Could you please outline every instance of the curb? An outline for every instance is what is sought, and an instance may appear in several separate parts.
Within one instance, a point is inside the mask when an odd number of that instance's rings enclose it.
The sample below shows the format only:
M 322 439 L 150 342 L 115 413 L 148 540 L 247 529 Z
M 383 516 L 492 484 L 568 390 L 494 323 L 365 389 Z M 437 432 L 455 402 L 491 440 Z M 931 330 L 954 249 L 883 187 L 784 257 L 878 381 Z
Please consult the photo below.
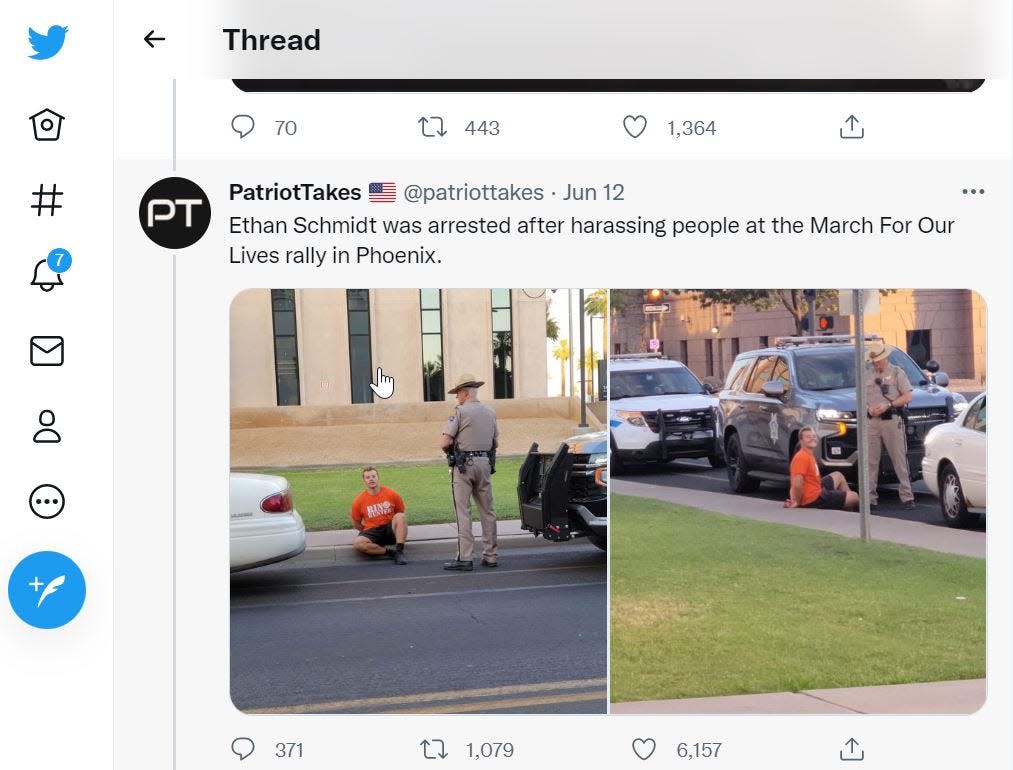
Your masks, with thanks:
M 878 685 L 742 695 L 699 697 L 682 699 L 619 702 L 611 704 L 610 713 L 615 714 L 657 715 L 662 714 L 918 714 L 973 714 L 983 706 L 986 696 L 986 679 L 976 679 L 890 685 Z
M 347 565 L 366 563 L 367 560 L 350 545 L 329 545 L 323 546 L 308 547 L 301 555 L 285 561 L 285 565 L 291 567 L 296 566 L 307 567 Z M 448 559 L 453 558 L 456 545 L 456 538 L 442 538 L 407 542 L 406 554 L 410 560 L 418 556 L 436 556 Z M 557 544 L 527 533 L 522 535 L 503 535 L 498 537 L 498 548 L 505 549 L 528 547 L 549 547 Z M 476 536 L 476 549 L 480 556 L 481 546 L 481 539 Z

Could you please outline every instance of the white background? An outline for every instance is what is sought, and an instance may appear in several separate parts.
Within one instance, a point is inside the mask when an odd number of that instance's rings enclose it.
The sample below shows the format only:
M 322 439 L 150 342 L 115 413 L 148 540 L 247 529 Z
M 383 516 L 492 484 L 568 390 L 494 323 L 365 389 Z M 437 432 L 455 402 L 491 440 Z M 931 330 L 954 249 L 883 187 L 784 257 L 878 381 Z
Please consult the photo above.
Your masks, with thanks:
M 653 736 L 669 748 L 679 740 L 724 740 L 720 766 L 803 768 L 835 763 L 842 740 L 855 735 L 878 766 L 951 767 L 972 755 L 983 768 L 1011 766 L 1010 522 L 1000 515 L 989 522 L 989 698 L 984 710 L 966 717 L 413 717 L 247 717 L 233 710 L 228 695 L 227 465 L 228 461 L 228 305 L 235 293 L 247 287 L 575 285 L 575 269 L 604 285 L 763 286 L 790 284 L 973 288 L 988 301 L 989 379 L 1008 394 L 1013 279 L 1010 274 L 1010 83 L 992 80 L 979 94 L 917 95 L 258 96 L 238 94 L 227 82 L 190 78 L 184 13 L 149 3 L 125 4 L 113 24 L 112 4 L 53 2 L 43 8 L 3 5 L 5 94 L 3 220 L 14 241 L 0 268 L 7 294 L 3 339 L 10 511 L 0 546 L 4 576 L 31 551 L 51 547 L 73 556 L 88 578 L 89 597 L 82 615 L 60 632 L 39 632 L 22 625 L 9 610 L 0 613 L 0 678 L 4 694 L 4 767 L 238 767 L 228 746 L 235 735 L 250 735 L 261 748 L 243 767 L 268 767 L 274 740 L 303 740 L 306 768 L 372 764 L 383 746 L 383 763 L 423 764 L 416 744 L 424 737 L 444 737 L 457 765 L 466 740 L 512 740 L 518 748 L 513 764 L 526 767 L 579 763 L 588 767 L 640 766 L 628 749 L 633 736 Z M 152 181 L 172 173 L 172 76 L 178 76 L 178 171 L 203 185 L 218 216 L 229 211 L 222 192 L 229 181 L 340 181 L 358 185 L 387 176 L 402 183 L 519 182 L 552 186 L 624 181 L 629 194 L 624 210 L 665 216 L 798 214 L 950 215 L 961 221 L 957 236 L 947 239 L 628 241 L 446 244 L 448 259 L 440 268 L 351 269 L 335 272 L 226 265 L 220 217 L 199 246 L 173 256 L 145 241 L 136 222 L 137 199 Z M 1008 511 L 1012 500 L 1000 470 L 1011 465 L 1009 400 L 993 400 L 990 508 Z M 59 244 L 76 257 L 66 285 L 45 296 L 28 285 L 35 262 Z M 68 365 L 57 372 L 27 367 L 27 336 L 68 330 Z M 23 504 L 32 485 L 54 480 L 68 493 L 68 511 L 50 523 L 33 518 Z M 26 27 L 71 26 L 65 52 L 47 63 L 27 60 Z M 56 411 L 65 440 L 58 455 L 42 455 L 28 441 L 42 398 Z M 29 192 L 41 181 L 60 182 L 68 209 L 43 225 L 28 208 Z M 65 139 L 49 147 L 32 141 L 27 116 L 47 105 L 67 116 Z M 718 137 L 669 141 L 662 128 L 669 119 L 717 119 Z M 457 216 L 534 211 L 534 206 L 424 209 L 397 205 L 400 214 Z M 444 113 L 454 133 L 440 141 L 422 139 L 415 120 Z M 242 143 L 227 124 L 236 111 L 257 115 L 259 131 Z M 500 119 L 501 137 L 468 137 L 461 130 L 468 120 Z M 864 142 L 841 142 L 838 126 L 852 112 L 868 127 Z M 648 115 L 648 132 L 634 141 L 620 127 L 624 114 Z M 301 130 L 294 140 L 269 136 L 275 119 L 295 119 Z M 170 39 L 152 52 L 140 39 L 152 27 Z M 177 502 L 178 558 L 173 562 L 173 497 Z M 966 186 L 986 187 L 984 199 L 959 195 Z M 173 423 L 173 354 L 179 419 Z M 592 207 L 558 214 L 594 216 Z
M 451 751 L 448 767 L 466 762 L 460 755 L 469 740 L 511 740 L 519 747 L 513 763 L 528 767 L 577 760 L 595 767 L 640 763 L 632 757 L 628 742 L 634 737 L 652 735 L 672 750 L 677 739 L 724 740 L 723 767 L 755 767 L 759 757 L 769 757 L 772 767 L 809 767 L 835 758 L 842 741 L 853 734 L 883 764 L 904 762 L 939 768 L 959 760 L 970 744 L 989 747 L 1001 768 L 1000 726 L 1010 713 L 1010 657 L 995 652 L 1008 649 L 1011 637 L 1008 614 L 994 610 L 989 623 L 989 701 L 981 713 L 965 717 L 247 717 L 236 712 L 229 701 L 228 581 L 224 565 L 227 532 L 223 519 L 215 537 L 191 534 L 208 531 L 209 512 L 227 506 L 225 472 L 228 460 L 228 302 L 244 287 L 373 286 L 501 286 L 507 280 L 567 286 L 576 268 L 584 275 L 607 276 L 609 285 L 764 286 L 789 280 L 798 284 L 974 288 L 989 304 L 990 378 L 1002 383 L 1011 373 L 1001 353 L 1011 321 L 1009 263 L 1001 257 L 1011 249 L 1004 213 L 1009 202 L 1008 167 L 1000 161 L 862 162 L 742 161 L 659 162 L 657 159 L 597 162 L 593 168 L 586 161 L 484 163 L 479 172 L 472 161 L 392 163 L 384 160 L 266 161 L 246 165 L 180 159 L 179 171 L 199 181 L 210 194 L 217 222 L 198 246 L 176 256 L 178 499 L 201 503 L 178 506 L 181 537 L 178 563 L 178 749 L 180 766 L 191 766 L 210 757 L 234 762 L 228 744 L 235 735 L 250 735 L 263 750 L 275 742 L 302 740 L 308 754 L 301 764 L 307 767 L 331 767 L 333 762 L 370 762 L 374 745 L 410 764 L 423 763 L 417 744 L 424 737 L 443 737 Z M 958 236 L 810 241 L 742 239 L 582 240 L 578 246 L 544 238 L 524 243 L 473 238 L 438 243 L 445 256 L 444 265 L 330 268 L 270 267 L 227 264 L 226 242 L 273 248 L 282 243 L 302 247 L 304 235 L 275 240 L 233 236 L 230 240 L 221 224 L 228 214 L 278 211 L 337 216 L 353 213 L 379 215 L 371 204 L 314 207 L 295 204 L 238 206 L 227 201 L 227 185 L 317 180 L 362 185 L 371 178 L 394 178 L 400 182 L 539 183 L 560 190 L 568 180 L 626 180 L 625 212 L 746 217 L 774 211 L 805 216 L 826 211 L 841 217 L 884 214 L 915 219 L 926 213 L 958 219 Z M 545 207 L 528 204 L 422 207 L 399 204 L 382 210 L 389 216 L 501 216 L 544 211 Z M 990 607 L 1005 602 L 1011 563 L 1004 556 L 1011 529 L 1001 516 L 990 522 Z M 149 283 L 169 283 L 172 258 L 146 245 L 139 231 L 128 232 L 123 250 L 150 260 Z M 122 165 L 124 206 L 161 172 L 159 164 L 127 162 Z M 166 339 L 170 333 L 160 306 L 154 314 L 139 301 L 129 312 L 149 316 L 144 338 Z M 963 179 L 972 178 L 989 191 L 983 199 L 960 195 Z M 154 383 L 169 376 L 168 363 L 163 355 L 147 364 Z M 1010 417 L 1007 404 L 998 400 L 992 435 L 1001 434 Z M 267 749 L 243 765 L 261 768 L 277 762 Z M 602 202 L 573 212 L 589 217 L 614 211 Z M 571 738 L 563 742 L 545 735 L 544 725 L 563 735 L 596 735 L 594 740 Z M 123 699 L 139 697 L 143 682 L 124 681 Z M 1009 493 L 992 485 L 992 506 L 1002 510 Z M 1008 447 L 993 442 L 992 464 L 1001 463 Z M 144 401 L 169 397 L 161 388 L 138 395 Z M 960 735 L 952 744 L 941 739 L 927 744 L 924 735 Z M 143 343 L 139 333 L 124 337 L 124 345 Z M 431 238 L 406 238 L 405 247 Z
M 77 756 L 107 762 L 113 755 L 115 629 L 112 593 L 115 585 L 113 420 L 115 388 L 113 326 L 114 315 L 112 133 L 113 100 L 111 87 L 112 4 L 97 5 L 84 12 L 80 3 L 54 1 L 34 8 L 22 3 L 0 3 L 0 59 L 4 84 L 0 140 L 4 149 L 0 205 L 6 242 L 0 268 L 5 301 L 0 306 L 4 443 L 1 451 L 6 502 L 0 539 L 0 572 L 5 593 L 0 619 L 0 692 L 3 698 L 3 765 L 15 767 L 67 767 Z M 45 631 L 24 625 L 7 603 L 7 580 L 18 561 L 38 550 L 56 550 L 72 558 L 82 570 L 87 584 L 87 601 L 77 618 L 65 629 Z M 62 275 L 64 284 L 45 294 L 30 284 L 36 263 L 56 247 L 68 248 L 74 258 L 71 269 Z M 29 338 L 34 335 L 59 335 L 65 337 L 65 364 L 60 368 L 34 368 L 29 365 Z M 28 508 L 29 493 L 39 483 L 53 483 L 65 492 L 65 511 L 52 520 L 37 519 Z M 29 58 L 28 27 L 44 33 L 53 24 L 70 27 L 63 49 L 56 57 L 38 62 Z M 29 116 L 48 106 L 65 117 L 59 142 L 36 142 Z M 39 217 L 29 207 L 40 183 L 63 190 L 62 210 Z M 62 443 L 36 446 L 32 441 L 41 409 L 53 409 Z M 123 577 L 146 581 L 144 574 Z

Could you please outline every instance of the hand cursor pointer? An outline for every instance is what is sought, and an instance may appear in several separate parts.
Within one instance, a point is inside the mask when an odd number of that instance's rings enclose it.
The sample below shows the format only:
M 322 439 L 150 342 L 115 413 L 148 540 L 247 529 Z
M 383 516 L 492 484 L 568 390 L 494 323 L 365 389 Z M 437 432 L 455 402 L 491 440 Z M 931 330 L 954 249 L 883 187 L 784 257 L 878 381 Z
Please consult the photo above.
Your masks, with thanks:
M 394 390 L 394 381 L 393 377 L 383 375 L 381 366 L 376 368 L 376 382 L 369 385 L 377 397 L 384 399 L 390 398 L 393 394 Z

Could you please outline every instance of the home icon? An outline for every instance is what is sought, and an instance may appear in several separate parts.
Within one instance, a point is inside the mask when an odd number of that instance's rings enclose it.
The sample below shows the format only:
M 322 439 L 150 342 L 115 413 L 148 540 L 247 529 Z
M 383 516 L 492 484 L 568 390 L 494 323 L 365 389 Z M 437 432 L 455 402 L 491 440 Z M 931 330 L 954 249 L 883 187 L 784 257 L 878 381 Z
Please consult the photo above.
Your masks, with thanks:
M 51 109 L 46 108 L 28 118 L 32 121 L 34 134 L 37 141 L 57 141 L 60 137 L 61 128 L 64 117 Z

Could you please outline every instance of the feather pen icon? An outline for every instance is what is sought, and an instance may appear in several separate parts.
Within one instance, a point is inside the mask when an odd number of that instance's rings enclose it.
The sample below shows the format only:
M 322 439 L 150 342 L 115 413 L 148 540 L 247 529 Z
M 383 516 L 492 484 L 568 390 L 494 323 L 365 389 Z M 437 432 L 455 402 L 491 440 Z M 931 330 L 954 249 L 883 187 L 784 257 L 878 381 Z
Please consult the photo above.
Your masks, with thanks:
M 63 585 L 66 579 L 66 575 L 61 575 L 48 583 L 45 587 L 37 605 L 37 608 L 41 607 L 42 602 L 49 596 L 55 593 L 59 587 Z

